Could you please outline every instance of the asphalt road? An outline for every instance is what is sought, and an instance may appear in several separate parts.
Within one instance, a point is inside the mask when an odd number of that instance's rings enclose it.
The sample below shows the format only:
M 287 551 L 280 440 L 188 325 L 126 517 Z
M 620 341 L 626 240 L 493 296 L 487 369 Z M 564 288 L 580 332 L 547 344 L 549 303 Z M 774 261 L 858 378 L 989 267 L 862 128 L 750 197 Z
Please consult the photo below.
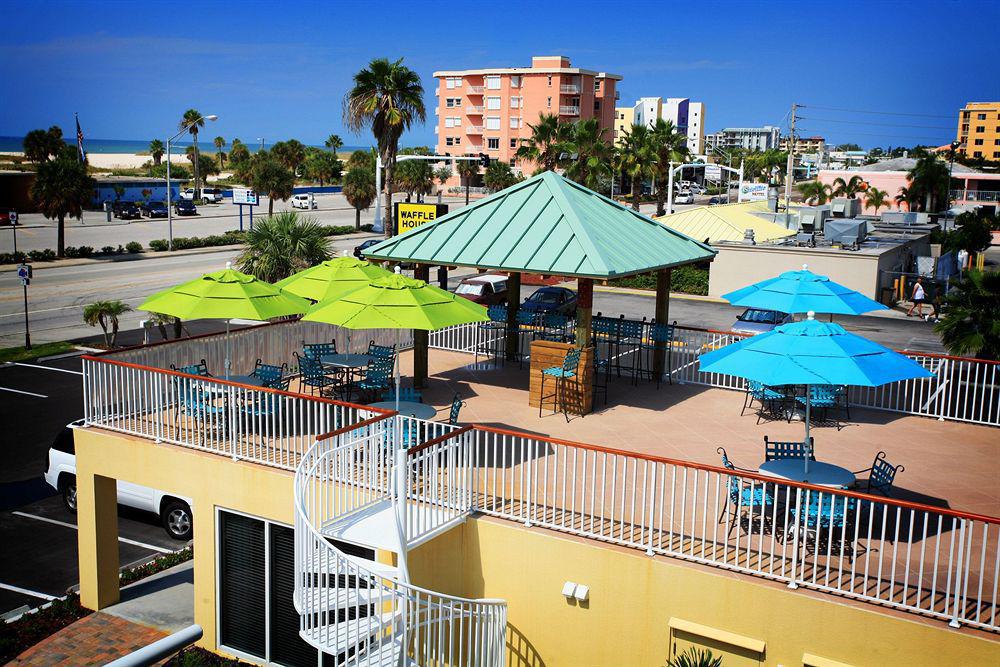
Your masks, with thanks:
M 61 499 L 41 476 L 47 464 L 47 453 L 52 440 L 64 425 L 82 416 L 82 390 L 79 357 L 73 357 L 25 365 L 0 365 L 0 444 L 5 455 L 5 465 L 0 468 L 0 556 L 0 616 L 24 606 L 33 607 L 60 596 L 78 583 L 78 562 L 76 516 L 64 507 Z M 170 538 L 160 526 L 158 517 L 127 508 L 119 508 L 119 559 L 122 566 L 148 559 L 160 553 L 177 550 L 185 545 Z

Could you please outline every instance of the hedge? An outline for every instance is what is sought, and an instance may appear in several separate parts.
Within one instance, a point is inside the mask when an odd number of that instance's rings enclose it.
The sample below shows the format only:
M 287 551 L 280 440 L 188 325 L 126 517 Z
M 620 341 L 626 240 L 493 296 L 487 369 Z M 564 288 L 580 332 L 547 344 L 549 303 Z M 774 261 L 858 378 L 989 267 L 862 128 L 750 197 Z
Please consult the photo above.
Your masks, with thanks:
M 142 244 L 132 241 L 124 246 L 120 245 L 116 247 L 106 246 L 97 251 L 91 246 L 65 246 L 64 253 L 64 258 L 84 258 L 142 253 Z M 0 264 L 13 264 L 27 261 L 38 262 L 54 261 L 58 257 L 52 249 L 44 249 L 40 250 L 33 250 L 26 253 L 19 251 L 15 253 L 0 253 Z
M 175 237 L 173 241 L 174 250 L 179 250 L 240 244 L 245 241 L 246 231 L 229 230 L 221 235 L 213 235 L 202 237 Z M 326 236 L 337 236 L 350 234 L 358 231 L 352 226 L 325 227 Z M 167 251 L 169 243 L 167 239 L 156 239 L 149 242 L 150 249 L 156 251 Z M 359 231 L 371 232 L 373 225 L 363 225 Z
M 671 279 L 671 291 L 682 293 L 706 296 L 708 292 L 709 273 L 708 269 L 692 266 L 681 266 L 673 269 Z M 656 290 L 656 275 L 648 273 L 611 280 L 610 285 L 630 288 Z

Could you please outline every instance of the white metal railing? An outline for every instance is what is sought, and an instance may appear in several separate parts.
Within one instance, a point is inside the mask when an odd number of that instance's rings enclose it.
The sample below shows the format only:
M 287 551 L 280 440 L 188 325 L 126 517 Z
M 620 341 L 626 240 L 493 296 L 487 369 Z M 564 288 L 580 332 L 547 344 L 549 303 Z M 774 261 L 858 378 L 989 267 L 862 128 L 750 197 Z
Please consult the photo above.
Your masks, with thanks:
M 1000 201 L 1000 191 L 977 190 L 971 189 L 967 190 L 961 189 L 951 191 L 951 199 L 958 201 L 989 202 L 996 202 Z
M 484 112 L 484 106 L 480 105 L 467 105 L 465 109 L 467 113 L 473 114 L 480 115 Z
M 900 351 L 934 373 L 936 377 L 902 381 L 873 388 L 849 387 L 849 399 L 852 406 L 1000 427 L 1000 363 L 931 353 Z M 743 334 L 677 326 L 670 349 L 670 373 L 675 381 L 743 391 L 746 382 L 734 376 L 700 372 L 699 361 L 701 355 L 741 339 Z M 430 346 L 437 349 L 467 353 L 484 353 L 503 349 L 505 334 L 496 330 L 485 331 L 476 324 L 465 324 L 431 333 Z M 614 356 L 626 368 L 630 367 L 635 345 L 610 346 L 607 337 L 598 336 L 602 357 Z M 634 322 L 642 332 L 635 339 L 649 340 L 652 322 Z M 531 330 L 521 330 L 520 350 L 527 350 L 530 343 Z
M 580 93 L 580 86 L 576 84 L 560 84 L 560 92 L 567 94 L 576 94 Z
M 479 135 L 483 134 L 483 126 L 479 125 L 472 125 L 466 127 L 466 134 L 473 135 Z
M 401 506 L 402 523 L 408 546 L 412 548 L 449 529 L 473 510 L 472 485 L 473 472 L 467 439 L 471 434 L 464 428 L 462 434 L 455 434 L 459 427 L 451 427 L 450 431 L 433 438 L 428 438 L 421 444 L 399 453 L 398 466 L 407 472 L 404 476 L 405 492 L 401 498 L 406 500 Z
M 306 454 L 295 475 L 295 603 L 300 615 L 300 635 L 313 646 L 333 655 L 350 654 L 357 665 L 436 664 L 501 667 L 505 661 L 506 603 L 500 600 L 470 599 L 441 594 L 407 583 L 404 570 L 401 576 L 376 563 L 349 556 L 328 541 L 320 528 L 377 498 L 394 498 L 399 487 L 399 475 L 376 473 L 368 466 L 381 471 L 386 452 L 377 450 L 397 425 L 390 417 L 370 421 L 360 428 L 347 430 L 320 441 Z M 329 503 L 331 495 L 343 499 L 338 503 Z
M 485 89 L 484 86 L 467 86 L 466 89 L 467 93 L 471 95 L 479 95 L 483 94 Z
M 580 115 L 580 106 L 570 106 L 560 105 L 559 110 L 560 115 L 576 116 Z
M 457 488 L 451 492 L 459 506 L 471 498 L 470 510 L 642 550 L 786 582 L 791 588 L 806 587 L 992 631 L 1000 630 L 997 602 L 1000 567 L 1000 519 L 963 513 L 868 495 L 788 482 L 778 483 L 766 476 L 563 441 L 482 426 L 468 426 L 435 443 L 441 468 L 460 462 L 470 467 L 464 474 L 451 474 Z M 412 456 L 409 474 L 428 474 L 428 462 Z

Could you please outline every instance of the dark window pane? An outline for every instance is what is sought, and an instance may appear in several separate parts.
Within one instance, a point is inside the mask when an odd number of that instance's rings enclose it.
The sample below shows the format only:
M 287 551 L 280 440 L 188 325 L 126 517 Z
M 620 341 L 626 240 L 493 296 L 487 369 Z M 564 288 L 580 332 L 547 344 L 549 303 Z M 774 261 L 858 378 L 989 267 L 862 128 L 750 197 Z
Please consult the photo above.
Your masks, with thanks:
M 263 521 L 227 512 L 220 512 L 220 600 L 220 644 L 258 657 L 265 658 L 265 529 Z
M 294 529 L 272 524 L 270 528 L 270 643 L 271 662 L 292 667 L 314 667 L 317 663 L 317 650 L 309 645 L 299 636 L 300 616 L 293 606 L 294 578 Z

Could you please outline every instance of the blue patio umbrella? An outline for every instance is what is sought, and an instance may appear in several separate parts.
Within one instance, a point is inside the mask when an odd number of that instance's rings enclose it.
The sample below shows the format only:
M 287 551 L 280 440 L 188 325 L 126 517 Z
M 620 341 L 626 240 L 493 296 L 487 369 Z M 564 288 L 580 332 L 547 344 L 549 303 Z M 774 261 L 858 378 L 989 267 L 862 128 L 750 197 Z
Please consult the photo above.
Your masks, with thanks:
M 785 272 L 777 276 L 734 291 L 721 296 L 733 305 L 780 311 L 786 313 L 806 313 L 810 311 L 822 313 L 856 315 L 875 310 L 888 309 L 885 305 L 879 303 L 854 290 L 850 289 L 831 280 L 826 276 L 811 272 L 804 264 L 802 270 Z
M 874 387 L 900 380 L 934 377 L 933 374 L 911 359 L 879 344 L 847 331 L 838 324 L 815 321 L 813 312 L 809 312 L 806 320 L 778 326 L 774 330 L 739 341 L 700 356 L 700 371 L 725 374 L 760 382 L 765 385 L 806 385 L 805 439 L 807 451 L 806 472 L 810 453 L 810 384 L 841 385 Z

